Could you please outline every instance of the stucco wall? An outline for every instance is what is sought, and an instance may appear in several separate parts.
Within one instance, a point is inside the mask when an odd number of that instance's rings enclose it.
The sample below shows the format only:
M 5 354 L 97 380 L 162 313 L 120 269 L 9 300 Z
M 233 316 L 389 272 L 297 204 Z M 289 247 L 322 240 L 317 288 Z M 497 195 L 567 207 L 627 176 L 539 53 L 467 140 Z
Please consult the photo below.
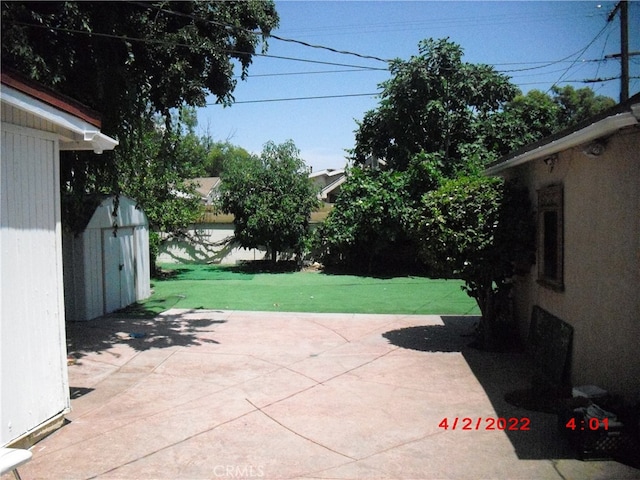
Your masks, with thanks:
M 189 232 L 191 240 L 170 239 L 162 244 L 157 260 L 158 263 L 209 263 L 233 265 L 241 261 L 261 260 L 265 258 L 266 251 L 255 249 L 244 249 L 226 242 L 234 235 L 234 224 L 218 223 L 197 224 L 192 227 Z
M 574 329 L 572 380 L 574 385 L 595 384 L 635 401 L 640 394 L 640 244 L 640 131 L 636 128 L 621 131 L 609 139 L 605 153 L 598 157 L 587 157 L 579 147 L 561 153 L 553 171 L 540 159 L 506 171 L 505 178 L 519 176 L 529 187 L 533 205 L 537 203 L 536 190 L 559 182 L 564 188 L 564 292 L 554 291 L 537 283 L 537 266 L 533 266 L 528 276 L 516 279 L 516 308 L 523 336 L 527 335 L 532 306 L 537 305 L 571 324 Z

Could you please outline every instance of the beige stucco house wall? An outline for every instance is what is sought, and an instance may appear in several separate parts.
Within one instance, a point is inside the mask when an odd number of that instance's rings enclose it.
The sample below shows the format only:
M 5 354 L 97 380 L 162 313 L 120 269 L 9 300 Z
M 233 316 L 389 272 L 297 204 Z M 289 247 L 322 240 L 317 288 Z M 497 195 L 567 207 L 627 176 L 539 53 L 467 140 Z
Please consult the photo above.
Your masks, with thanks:
M 544 227 L 538 210 L 537 262 L 526 276 L 515 278 L 515 307 L 521 333 L 526 338 L 533 305 L 537 305 L 570 324 L 574 329 L 572 356 L 572 385 L 594 384 L 634 401 L 640 396 L 640 128 L 637 121 L 640 116 L 640 98 L 637 94 L 628 103 L 562 134 L 540 142 L 505 158 L 490 167 L 486 173 L 517 179 L 528 187 L 534 209 L 548 186 L 559 186 L 562 193 L 561 219 L 562 253 L 562 285 L 549 285 L 540 281 L 541 255 L 544 240 L 541 234 Z

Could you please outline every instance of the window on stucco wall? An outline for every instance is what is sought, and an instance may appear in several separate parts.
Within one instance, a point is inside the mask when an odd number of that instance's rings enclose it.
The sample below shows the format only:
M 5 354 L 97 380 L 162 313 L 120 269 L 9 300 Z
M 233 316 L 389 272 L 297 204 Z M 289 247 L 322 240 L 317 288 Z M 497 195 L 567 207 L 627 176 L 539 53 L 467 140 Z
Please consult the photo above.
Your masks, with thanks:
M 562 185 L 552 185 L 538 190 L 538 244 L 537 248 L 538 266 L 538 283 L 555 290 L 560 291 L 564 290 L 563 273 L 563 189 Z

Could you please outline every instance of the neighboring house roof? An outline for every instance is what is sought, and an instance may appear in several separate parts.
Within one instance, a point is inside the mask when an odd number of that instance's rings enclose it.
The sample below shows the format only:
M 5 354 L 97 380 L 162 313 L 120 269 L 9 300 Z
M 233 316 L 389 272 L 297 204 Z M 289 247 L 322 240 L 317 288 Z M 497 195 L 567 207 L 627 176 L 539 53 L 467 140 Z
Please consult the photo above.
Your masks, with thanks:
M 318 181 L 316 180 L 324 181 L 326 184 L 327 179 L 338 176 L 344 175 L 345 169 L 325 169 L 320 171 L 311 173 L 309 174 L 309 178 Z
M 567 149 L 582 145 L 597 149 L 597 144 L 590 145 L 594 142 L 604 140 L 608 136 L 623 128 L 638 125 L 640 120 L 640 94 L 636 94 L 627 101 L 586 120 L 574 126 L 547 137 L 513 152 L 488 166 L 484 173 L 488 175 L 495 175 L 507 169 L 533 160 L 551 156 Z
M 0 76 L 1 82 L 1 95 L 2 101 L 5 105 L 19 109 L 52 124 L 56 133 L 60 135 L 60 150 L 93 150 L 97 153 L 112 149 L 118 145 L 118 141 L 100 132 L 101 124 L 100 115 L 76 101 L 25 78 L 19 74 L 11 71 L 3 71 Z
M 196 185 L 195 189 L 198 194 L 204 199 L 205 199 L 213 195 L 214 191 L 219 187 L 220 181 L 220 177 L 198 177 L 189 180 Z
M 309 174 L 309 178 L 322 189 L 317 197 L 321 200 L 327 200 L 332 192 L 336 191 L 346 179 L 344 169 L 327 169 Z M 221 183 L 220 177 L 199 177 L 188 180 L 196 185 L 196 191 L 205 202 L 210 202 L 216 195 Z
M 336 191 L 346 180 L 346 176 L 343 171 L 343 175 L 338 178 L 329 184 L 320 191 L 319 196 L 320 200 L 327 200 L 330 194 Z
M 327 169 L 309 174 L 309 178 L 313 181 L 315 185 L 321 188 L 318 198 L 326 201 L 332 193 L 334 193 L 346 179 L 345 173 L 345 169 Z

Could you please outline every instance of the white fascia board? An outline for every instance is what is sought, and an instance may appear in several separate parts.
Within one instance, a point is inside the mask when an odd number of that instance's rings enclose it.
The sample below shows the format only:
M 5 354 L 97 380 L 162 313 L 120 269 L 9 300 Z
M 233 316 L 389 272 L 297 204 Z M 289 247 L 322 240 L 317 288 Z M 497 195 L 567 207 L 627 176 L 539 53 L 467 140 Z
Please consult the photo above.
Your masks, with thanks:
M 584 145 L 597 139 L 611 134 L 622 128 L 638 124 L 638 120 L 632 112 L 625 112 L 604 119 L 559 139 L 524 153 L 488 168 L 484 172 L 485 175 L 495 175 L 505 170 L 536 159 L 544 158 L 580 145 Z
M 107 150 L 114 150 L 112 149 L 120 143 L 97 130 L 88 130 L 83 133 L 83 141 L 77 141 L 67 142 L 61 141 L 60 145 L 61 150 L 93 150 L 95 153 L 100 154 Z
M 6 85 L 2 85 L 0 90 L 2 101 L 9 105 L 29 113 L 51 123 L 64 130 L 70 131 L 77 140 L 69 142 L 63 138 L 60 142 L 60 150 L 92 150 L 97 153 L 101 153 L 105 150 L 111 150 L 118 145 L 118 141 L 101 133 L 95 126 L 75 116 L 23 93 Z

